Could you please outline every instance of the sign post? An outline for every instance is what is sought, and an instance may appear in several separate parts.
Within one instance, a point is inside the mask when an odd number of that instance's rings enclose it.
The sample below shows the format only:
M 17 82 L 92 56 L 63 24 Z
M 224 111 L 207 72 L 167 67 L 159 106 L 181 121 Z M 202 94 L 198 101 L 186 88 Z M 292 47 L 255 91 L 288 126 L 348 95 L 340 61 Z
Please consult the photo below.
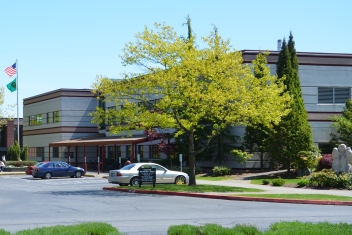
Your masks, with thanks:
M 181 173 L 182 171 L 182 154 L 179 154 L 180 168 Z

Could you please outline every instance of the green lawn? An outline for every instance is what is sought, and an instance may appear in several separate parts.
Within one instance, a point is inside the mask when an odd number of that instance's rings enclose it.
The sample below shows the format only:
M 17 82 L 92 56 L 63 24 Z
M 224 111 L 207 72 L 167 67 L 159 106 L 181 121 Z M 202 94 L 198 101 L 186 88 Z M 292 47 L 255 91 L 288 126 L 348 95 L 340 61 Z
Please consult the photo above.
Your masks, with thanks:
M 196 180 L 202 180 L 217 181 L 228 180 L 232 180 L 236 178 L 236 177 L 232 175 L 226 176 L 217 176 L 217 177 L 205 175 L 197 175 L 196 178 Z
M 341 201 L 352 201 L 352 197 L 342 196 L 329 195 L 315 194 L 240 194 L 240 196 L 256 197 L 263 198 L 272 198 L 289 199 L 293 199 L 312 200 L 322 200 Z M 239 194 L 235 195 L 238 196 L 238 195 Z
M 263 176 L 259 176 L 254 178 L 250 180 L 251 184 L 256 184 L 260 185 L 263 184 L 263 180 L 267 180 L 271 183 L 273 179 L 278 178 L 278 177 Z M 290 184 L 297 185 L 297 183 L 299 180 L 299 178 L 297 177 L 294 177 L 290 178 L 282 178 L 285 182 L 285 184 Z

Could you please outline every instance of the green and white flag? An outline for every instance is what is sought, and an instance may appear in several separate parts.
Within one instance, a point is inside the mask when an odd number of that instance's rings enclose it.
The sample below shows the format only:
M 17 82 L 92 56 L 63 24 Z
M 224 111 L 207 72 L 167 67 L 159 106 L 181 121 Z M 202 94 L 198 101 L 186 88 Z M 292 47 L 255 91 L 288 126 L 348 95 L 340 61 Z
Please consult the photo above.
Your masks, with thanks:
M 7 88 L 12 92 L 16 91 L 17 87 L 16 86 L 16 77 L 15 79 L 8 84 L 7 83 Z

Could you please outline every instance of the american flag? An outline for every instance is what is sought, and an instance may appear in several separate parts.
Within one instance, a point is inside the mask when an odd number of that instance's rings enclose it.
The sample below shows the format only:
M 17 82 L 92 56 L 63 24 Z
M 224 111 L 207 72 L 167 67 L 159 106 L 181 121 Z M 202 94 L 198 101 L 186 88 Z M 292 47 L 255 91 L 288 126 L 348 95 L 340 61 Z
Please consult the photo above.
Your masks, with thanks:
M 12 64 L 14 65 L 7 67 L 4 71 L 9 75 L 7 76 L 12 77 L 15 73 L 16 75 L 16 63 Z

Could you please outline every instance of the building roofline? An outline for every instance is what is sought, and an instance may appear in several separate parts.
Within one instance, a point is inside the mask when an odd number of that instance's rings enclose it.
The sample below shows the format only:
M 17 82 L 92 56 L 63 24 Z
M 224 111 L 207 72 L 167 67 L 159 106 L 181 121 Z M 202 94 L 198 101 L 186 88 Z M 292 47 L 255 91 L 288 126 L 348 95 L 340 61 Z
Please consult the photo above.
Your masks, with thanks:
M 324 66 L 343 66 L 352 67 L 352 54 L 342 53 L 329 53 L 307 52 L 296 52 L 299 64 L 300 65 Z M 244 63 L 252 63 L 258 53 L 266 51 L 264 50 L 243 50 L 241 51 Z M 278 57 L 280 51 L 269 51 L 268 50 L 269 54 L 267 58 L 269 64 L 276 64 Z
M 56 90 L 55 90 L 44 93 L 34 96 L 23 99 L 23 105 L 26 105 L 43 101 L 59 97 L 96 97 L 97 95 L 92 93 L 92 89 L 75 89 L 65 88 L 61 88 Z

